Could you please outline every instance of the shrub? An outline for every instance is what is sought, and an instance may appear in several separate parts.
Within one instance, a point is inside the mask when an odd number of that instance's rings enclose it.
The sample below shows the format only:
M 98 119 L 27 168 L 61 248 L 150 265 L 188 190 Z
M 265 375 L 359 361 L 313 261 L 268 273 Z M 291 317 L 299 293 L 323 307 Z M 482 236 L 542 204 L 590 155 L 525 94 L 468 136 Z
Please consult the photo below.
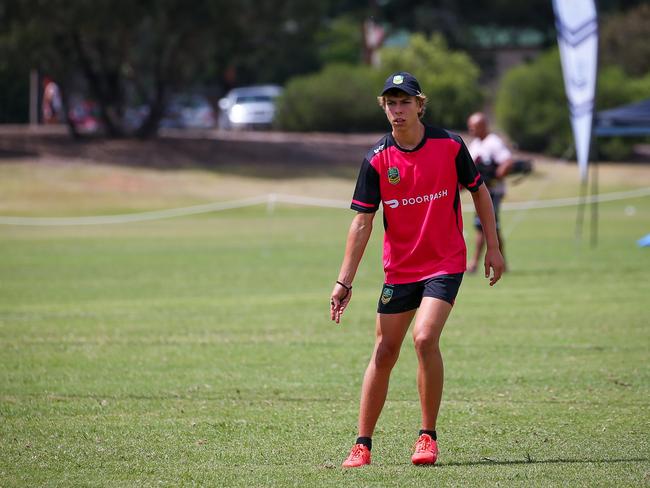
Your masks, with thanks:
M 558 50 L 553 49 L 545 53 L 532 63 L 515 67 L 504 76 L 498 91 L 495 103 L 495 113 L 498 124 L 522 150 L 538 151 L 554 156 L 573 155 L 573 139 Z M 638 79 L 631 79 L 626 76 L 620 67 L 606 66 L 600 69 L 598 76 L 596 102 L 598 110 L 611 108 L 618 105 L 635 101 L 650 93 L 650 76 Z M 630 156 L 634 140 L 630 139 L 621 140 L 602 138 L 597 141 L 598 145 L 599 159 L 619 159 Z
M 385 130 L 387 125 L 386 119 L 376 101 L 376 91 L 383 81 L 377 71 L 369 67 L 340 64 L 326 66 L 320 73 L 293 78 L 287 85 L 284 93 L 278 101 L 278 111 L 275 122 L 279 128 L 291 131 L 325 131 L 340 132 L 373 131 Z
M 558 52 L 556 50 L 541 56 L 533 63 L 515 67 L 505 74 L 499 87 L 495 102 L 495 114 L 498 124 L 522 150 L 551 152 L 558 156 L 571 142 L 569 114 L 567 107 Z
M 383 80 L 392 73 L 398 71 L 407 71 L 413 74 L 418 80 L 424 93 L 428 98 L 424 120 L 428 123 L 449 128 L 464 129 L 468 115 L 479 108 L 484 98 L 478 83 L 480 70 L 467 54 L 459 51 L 450 51 L 442 35 L 433 34 L 429 39 L 419 33 L 411 37 L 409 44 L 406 48 L 385 48 L 380 51 Z
M 392 73 L 398 71 L 409 71 L 417 77 L 428 100 L 424 120 L 430 124 L 452 128 L 464 128 L 467 115 L 481 106 L 482 95 L 478 85 L 479 70 L 466 54 L 450 51 L 441 36 L 434 36 L 427 40 L 423 35 L 413 35 L 407 48 L 385 48 L 381 50 L 381 68 L 377 69 L 366 66 L 341 64 L 328 65 L 319 73 L 292 79 L 287 85 L 284 94 L 278 102 L 278 111 L 276 122 L 280 129 L 295 131 L 338 131 L 342 132 L 386 130 L 389 126 L 376 100 L 386 78 Z
M 620 66 L 610 66 L 601 70 L 598 80 L 597 93 L 597 104 L 598 110 L 604 110 L 643 99 L 648 97 L 650 93 L 650 73 L 642 78 L 630 78 Z M 597 139 L 598 158 L 608 160 L 620 160 L 628 158 L 632 155 L 634 144 L 643 138 L 602 137 Z

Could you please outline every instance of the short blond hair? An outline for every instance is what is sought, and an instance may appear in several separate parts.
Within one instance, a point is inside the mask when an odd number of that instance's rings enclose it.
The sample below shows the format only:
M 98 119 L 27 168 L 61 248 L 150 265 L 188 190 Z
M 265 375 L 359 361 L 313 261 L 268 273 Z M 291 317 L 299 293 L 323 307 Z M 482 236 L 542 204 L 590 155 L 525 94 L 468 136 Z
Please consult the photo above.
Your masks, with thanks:
M 401 90 L 395 89 L 391 89 L 382 95 L 377 97 L 378 104 L 384 111 L 386 106 L 386 95 L 390 95 L 403 94 L 408 97 L 408 96 L 412 96 Z M 413 96 L 420 105 L 420 110 L 418 115 L 421 120 L 426 110 L 426 104 L 428 99 L 424 93 L 420 93 Z

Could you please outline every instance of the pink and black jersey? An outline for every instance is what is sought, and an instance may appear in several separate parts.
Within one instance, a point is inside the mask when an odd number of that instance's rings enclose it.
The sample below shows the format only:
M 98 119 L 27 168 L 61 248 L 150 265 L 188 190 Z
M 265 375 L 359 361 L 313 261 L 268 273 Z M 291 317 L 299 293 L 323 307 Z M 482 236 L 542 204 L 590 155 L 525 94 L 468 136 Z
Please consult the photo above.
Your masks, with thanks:
M 399 284 L 416 282 L 438 275 L 464 272 L 466 268 L 466 247 L 462 232 L 463 228 L 459 184 L 474 193 L 482 183 L 481 177 L 461 137 L 442 129 L 425 127 L 425 136 L 419 145 L 411 151 L 399 148 L 391 133 L 384 136 L 366 155 L 359 174 L 351 208 L 359 212 L 371 213 L 377 211 L 381 202 L 383 206 L 385 230 L 383 260 L 387 284 Z

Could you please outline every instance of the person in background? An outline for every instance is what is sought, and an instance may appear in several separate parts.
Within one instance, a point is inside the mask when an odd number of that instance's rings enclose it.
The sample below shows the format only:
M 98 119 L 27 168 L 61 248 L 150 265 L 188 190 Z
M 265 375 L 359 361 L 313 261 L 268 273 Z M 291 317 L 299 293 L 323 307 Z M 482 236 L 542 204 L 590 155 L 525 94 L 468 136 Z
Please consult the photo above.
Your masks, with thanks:
M 500 231 L 500 224 L 499 213 L 501 201 L 505 195 L 505 178 L 511 170 L 514 162 L 510 151 L 500 136 L 490 132 L 487 118 L 484 113 L 476 112 L 469 117 L 467 123 L 469 132 L 473 139 L 467 147 L 489 192 L 494 209 L 500 254 L 505 258 L 503 237 Z M 486 241 L 480 220 L 477 215 L 474 222 L 477 233 L 474 252 L 467 268 L 467 272 L 474 273 L 478 268 Z
M 43 122 L 47 124 L 60 122 L 62 107 L 62 101 L 60 91 L 58 85 L 50 78 L 46 76 L 43 80 L 42 116 L 43 118 Z

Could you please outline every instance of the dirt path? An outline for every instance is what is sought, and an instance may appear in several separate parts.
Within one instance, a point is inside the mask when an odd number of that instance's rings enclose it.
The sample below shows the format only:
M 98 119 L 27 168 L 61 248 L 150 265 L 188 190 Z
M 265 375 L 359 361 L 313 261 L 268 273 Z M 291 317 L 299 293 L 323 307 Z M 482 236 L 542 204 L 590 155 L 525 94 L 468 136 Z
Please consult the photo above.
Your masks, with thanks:
M 170 130 L 163 131 L 158 139 L 147 141 L 128 139 L 116 140 L 94 139 L 75 141 L 71 139 L 63 127 L 39 127 L 33 130 L 26 126 L 0 126 L 0 163 L 4 152 L 5 158 L 21 156 L 50 156 L 58 159 L 79 160 L 124 166 L 164 169 L 199 168 L 242 175 L 272 178 L 291 178 L 309 176 L 325 176 L 348 177 L 356 171 L 366 152 L 380 138 L 379 134 L 346 135 L 342 134 L 308 134 L 265 132 L 241 132 Z

